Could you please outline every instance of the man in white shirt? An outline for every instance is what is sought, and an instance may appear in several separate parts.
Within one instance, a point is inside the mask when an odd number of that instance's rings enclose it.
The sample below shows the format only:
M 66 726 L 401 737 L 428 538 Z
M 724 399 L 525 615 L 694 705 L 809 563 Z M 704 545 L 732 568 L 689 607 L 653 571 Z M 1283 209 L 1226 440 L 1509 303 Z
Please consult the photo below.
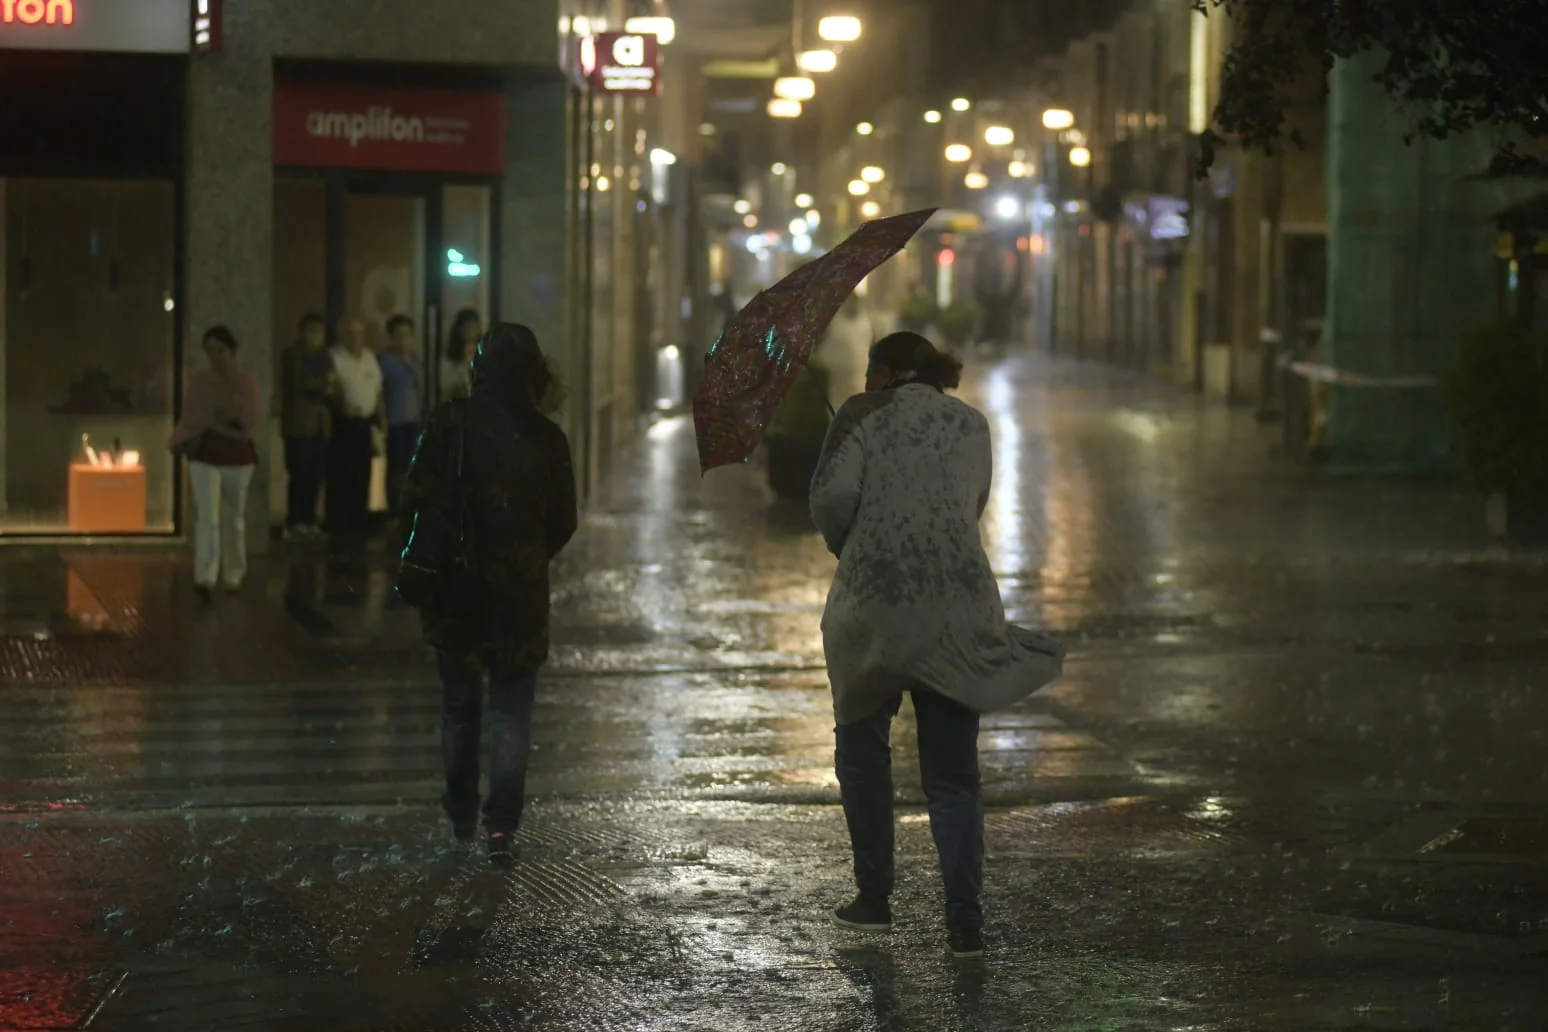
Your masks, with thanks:
M 384 418 L 381 368 L 377 357 L 367 346 L 367 323 L 360 316 L 346 316 L 339 324 L 338 341 L 330 352 L 339 387 L 330 453 L 326 511 L 329 533 L 346 535 L 361 534 L 368 530 L 368 507 L 374 444 L 373 430 Z

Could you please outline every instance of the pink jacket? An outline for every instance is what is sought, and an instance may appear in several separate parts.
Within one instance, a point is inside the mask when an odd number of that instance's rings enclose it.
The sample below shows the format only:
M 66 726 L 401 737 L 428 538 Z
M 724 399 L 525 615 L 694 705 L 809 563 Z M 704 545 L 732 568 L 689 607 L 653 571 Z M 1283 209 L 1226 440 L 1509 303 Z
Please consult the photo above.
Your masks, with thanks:
M 170 444 L 175 449 L 194 440 L 209 429 L 227 436 L 255 440 L 258 435 L 260 415 L 260 394 L 257 375 L 237 365 L 230 374 L 233 409 L 227 417 L 235 419 L 236 426 L 227 425 L 224 419 L 217 423 L 216 404 L 218 386 L 215 371 L 207 368 L 190 373 L 185 384 L 181 417 L 174 428 Z

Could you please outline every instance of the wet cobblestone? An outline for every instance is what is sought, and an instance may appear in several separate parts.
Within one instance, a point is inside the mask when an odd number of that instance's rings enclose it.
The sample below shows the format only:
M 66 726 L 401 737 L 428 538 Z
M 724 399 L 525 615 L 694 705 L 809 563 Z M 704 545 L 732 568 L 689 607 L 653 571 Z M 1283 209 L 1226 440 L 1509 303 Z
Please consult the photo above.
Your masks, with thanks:
M 1544 825 L 1548 564 L 1488 546 L 1477 502 L 1433 486 L 1321 482 L 1275 463 L 1251 418 L 1118 374 L 1030 359 L 974 369 L 969 393 L 995 428 L 997 481 L 985 533 L 1013 613 L 1066 635 L 1072 649 L 1066 680 L 983 727 L 990 958 L 981 965 L 952 964 L 942 948 L 937 879 L 907 719 L 897 733 L 900 872 L 897 932 L 875 941 L 840 933 L 823 916 L 849 889 L 817 620 L 832 564 L 798 514 L 770 504 L 755 467 L 698 478 L 686 423 L 658 425 L 610 483 L 556 574 L 555 656 L 538 701 L 530 815 L 515 868 L 501 873 L 451 841 L 437 815 L 437 699 L 410 614 L 391 604 L 388 557 L 379 549 L 279 556 L 260 566 L 246 594 L 195 609 L 179 555 L 0 554 L 0 1029 L 78 1022 L 100 1001 L 91 1029 L 524 1029 L 1543 1029 L 1548 887 L 1530 829 Z M 1421 848 L 1464 826 L 1507 853 Z

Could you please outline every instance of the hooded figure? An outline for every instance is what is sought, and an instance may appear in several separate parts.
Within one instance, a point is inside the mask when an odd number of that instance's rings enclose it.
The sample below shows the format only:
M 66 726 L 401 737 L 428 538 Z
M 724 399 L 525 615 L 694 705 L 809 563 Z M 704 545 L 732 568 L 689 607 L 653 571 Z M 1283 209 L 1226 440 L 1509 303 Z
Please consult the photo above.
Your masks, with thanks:
M 918 724 L 920 769 L 943 876 L 950 948 L 961 958 L 981 955 L 983 828 L 977 748 L 979 713 L 1008 707 L 1059 676 L 1064 649 L 1047 636 L 1007 624 L 996 579 L 980 539 L 979 522 L 989 501 L 992 457 L 988 422 L 981 413 L 944 392 L 958 385 L 961 364 L 915 332 L 900 332 L 881 339 L 871 350 L 865 392 L 841 407 L 828 434 L 811 490 L 811 515 L 838 564 L 821 625 L 836 718 L 836 771 L 852 842 L 858 898 L 833 914 L 839 925 L 864 930 L 889 930 L 893 869 L 893 796 L 889 745 L 890 725 L 905 692 L 911 695 Z
M 504 863 L 521 817 L 536 672 L 549 656 L 550 562 L 574 535 L 578 518 L 573 466 L 567 436 L 544 412 L 558 385 L 532 330 L 518 324 L 498 324 L 482 336 L 472 363 L 470 397 L 445 402 L 430 415 L 406 479 L 404 514 L 409 527 L 426 501 L 458 498 L 469 524 L 469 564 L 477 576 L 462 606 L 422 613 L 426 641 L 436 649 L 443 688 L 443 750 L 448 784 L 443 802 L 459 840 L 473 837 L 479 813 L 479 745 L 483 678 L 488 674 L 493 733 L 489 799 L 483 811 L 491 860 Z

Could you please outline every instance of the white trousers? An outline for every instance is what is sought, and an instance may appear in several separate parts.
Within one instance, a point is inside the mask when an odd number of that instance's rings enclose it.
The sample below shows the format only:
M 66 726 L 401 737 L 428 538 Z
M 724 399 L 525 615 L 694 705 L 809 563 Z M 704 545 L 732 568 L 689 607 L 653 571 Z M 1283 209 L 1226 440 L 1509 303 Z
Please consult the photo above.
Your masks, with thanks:
M 189 477 L 194 503 L 194 582 L 201 587 L 213 587 L 220 578 L 231 588 L 240 587 L 246 572 L 245 510 L 249 486 L 255 466 L 217 466 L 191 460 L 189 464 Z

